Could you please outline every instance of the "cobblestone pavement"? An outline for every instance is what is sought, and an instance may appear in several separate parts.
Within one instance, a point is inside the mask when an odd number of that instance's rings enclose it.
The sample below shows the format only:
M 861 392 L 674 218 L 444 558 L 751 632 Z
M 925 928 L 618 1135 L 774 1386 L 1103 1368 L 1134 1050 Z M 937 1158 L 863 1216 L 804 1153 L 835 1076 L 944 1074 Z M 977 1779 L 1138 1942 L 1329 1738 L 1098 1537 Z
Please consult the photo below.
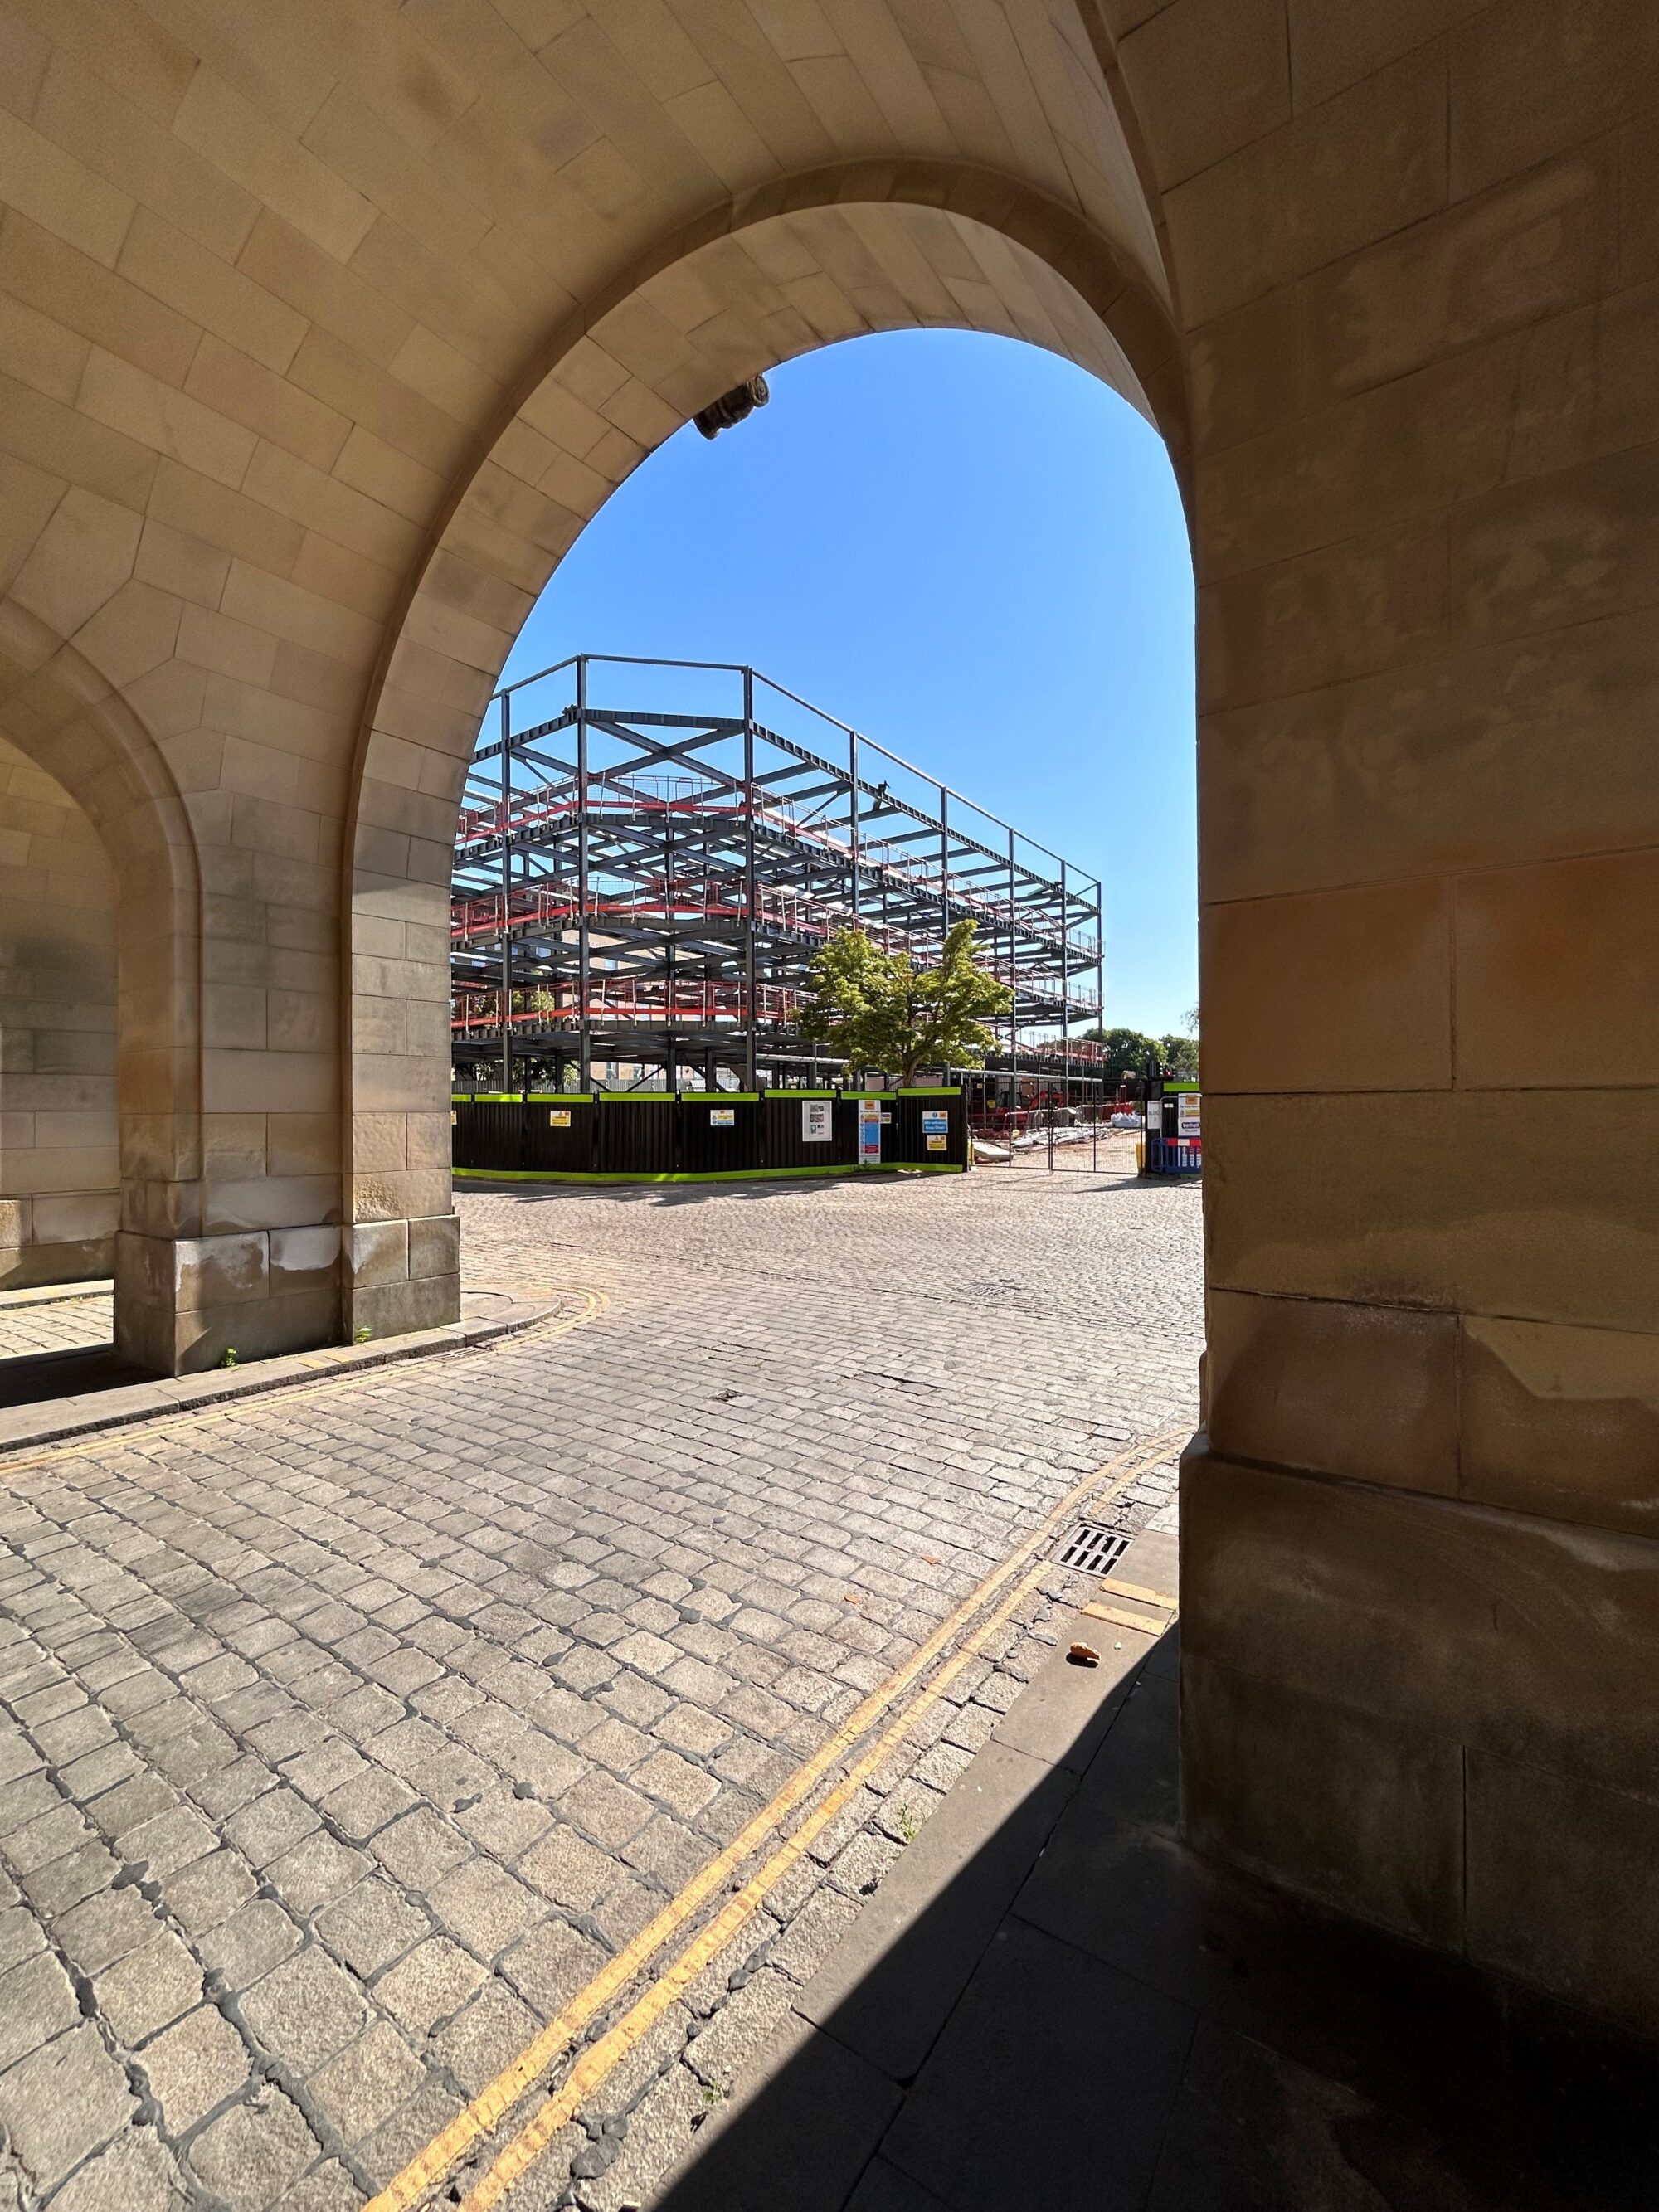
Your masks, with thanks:
M 1123 1445 L 1193 1419 L 1200 1322 L 1198 1194 L 1103 1176 L 981 1174 L 966 1179 L 620 1193 L 469 1194 L 459 1200 L 472 1278 L 605 1294 L 585 1327 L 346 1378 L 0 1462 L 0 2208 L 137 2212 L 182 2205 L 335 2212 L 380 2190 L 713 1856 L 1079 1480 Z M 1049 1606 L 1076 1582 L 1056 1567 L 578 2114 L 505 2197 L 510 2212 L 564 2203 L 616 2212 L 649 2191 L 991 1728 L 1041 1654 Z M 1171 1517 L 1172 1449 L 1113 1509 L 1134 1524 Z M 457 2203 L 492 2154 L 482 2144 L 458 2180 L 422 2202 Z
M 0 1299 L 0 1360 L 17 1356 L 91 1347 L 112 1342 L 113 1332 L 112 1298 L 108 1291 L 93 1294 L 45 1298 L 35 1297 Z

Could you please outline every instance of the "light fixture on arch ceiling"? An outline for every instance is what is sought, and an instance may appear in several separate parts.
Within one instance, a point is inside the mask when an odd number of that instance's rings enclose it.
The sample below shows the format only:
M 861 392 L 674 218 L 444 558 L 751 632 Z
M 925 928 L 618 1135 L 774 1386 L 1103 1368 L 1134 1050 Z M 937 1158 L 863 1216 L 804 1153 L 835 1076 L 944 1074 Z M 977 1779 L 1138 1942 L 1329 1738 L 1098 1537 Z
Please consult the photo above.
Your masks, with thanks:
M 770 395 L 764 375 L 757 374 L 719 398 L 693 416 L 696 428 L 705 439 L 712 440 L 723 429 L 731 428 L 747 417 L 757 408 L 767 404 Z

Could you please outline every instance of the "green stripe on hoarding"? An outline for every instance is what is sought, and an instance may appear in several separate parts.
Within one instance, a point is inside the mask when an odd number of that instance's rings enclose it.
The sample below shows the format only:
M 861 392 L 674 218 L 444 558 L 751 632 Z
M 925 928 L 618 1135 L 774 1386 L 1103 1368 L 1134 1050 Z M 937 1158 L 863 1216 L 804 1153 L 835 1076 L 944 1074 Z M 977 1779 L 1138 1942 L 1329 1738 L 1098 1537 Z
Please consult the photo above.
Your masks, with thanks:
M 604 1172 L 519 1170 L 457 1168 L 453 1170 L 454 1177 L 495 1181 L 519 1181 L 586 1183 L 669 1183 L 823 1176 L 857 1173 L 855 1164 L 848 1163 L 812 1166 L 676 1172 Z
M 910 1088 L 902 1088 L 896 1094 L 900 1097 L 957 1097 L 962 1095 L 960 1086 L 923 1086 Z

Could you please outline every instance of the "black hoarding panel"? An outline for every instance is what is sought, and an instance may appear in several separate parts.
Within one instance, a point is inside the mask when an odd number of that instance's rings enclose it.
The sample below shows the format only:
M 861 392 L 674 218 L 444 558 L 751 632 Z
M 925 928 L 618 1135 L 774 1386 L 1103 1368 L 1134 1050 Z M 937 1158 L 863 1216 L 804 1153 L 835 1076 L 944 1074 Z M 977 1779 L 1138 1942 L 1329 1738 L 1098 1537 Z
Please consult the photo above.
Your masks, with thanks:
M 569 1093 L 528 1097 L 524 1105 L 523 1169 L 533 1172 L 570 1174 L 592 1173 L 595 1162 L 597 1107 L 590 1095 Z
M 765 1165 L 770 1170 L 791 1169 L 823 1171 L 856 1163 L 856 1131 L 854 1116 L 829 1091 L 782 1090 L 769 1093 L 764 1100 Z
M 680 1103 L 682 1173 L 741 1175 L 765 1165 L 763 1106 L 757 1093 L 719 1092 L 684 1095 Z
M 936 1169 L 963 1169 L 967 1164 L 969 1140 L 966 1102 L 959 1086 L 920 1087 L 901 1090 L 883 1103 L 892 1118 L 883 1132 L 883 1163 L 888 1164 Z
M 476 1170 L 514 1173 L 520 1168 L 523 1128 L 521 1103 L 516 1097 L 483 1096 L 452 1101 L 453 1157 L 455 1168 Z
M 604 1174 L 670 1175 L 678 1170 L 678 1107 L 672 1094 L 643 1092 L 637 1094 L 609 1094 L 601 1097 L 598 1106 L 598 1170 Z

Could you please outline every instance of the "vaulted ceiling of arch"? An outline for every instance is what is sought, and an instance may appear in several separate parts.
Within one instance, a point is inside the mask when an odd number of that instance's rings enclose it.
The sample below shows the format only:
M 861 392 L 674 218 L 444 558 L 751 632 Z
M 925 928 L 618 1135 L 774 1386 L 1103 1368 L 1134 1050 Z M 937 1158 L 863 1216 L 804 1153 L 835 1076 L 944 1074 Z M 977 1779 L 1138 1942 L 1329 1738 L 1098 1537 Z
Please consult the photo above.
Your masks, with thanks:
M 1138 335 L 1163 317 L 1157 238 L 1077 0 L 0 0 L 0 642 L 19 684 L 72 639 L 85 681 L 118 692 L 155 736 L 205 840 L 283 851 L 290 873 L 332 869 L 360 720 L 397 622 L 447 525 L 492 623 L 510 623 L 606 489 L 721 384 L 826 340 L 870 329 L 947 322 L 1025 335 L 1087 362 L 1149 412 L 1168 401 L 1157 342 L 1131 367 L 1097 319 L 1103 303 L 1132 295 Z
M 152 727 L 205 836 L 274 840 L 325 866 L 328 823 L 342 817 L 353 738 L 392 623 L 465 484 L 556 355 L 601 311 L 631 385 L 601 396 L 602 434 L 568 456 L 561 504 L 575 518 L 720 374 L 862 329 L 941 321 L 1021 332 L 1090 362 L 1142 405 L 1161 404 L 1098 328 L 1099 291 L 1133 290 L 1144 327 L 1162 313 L 1158 239 L 1077 0 L 0 0 L 0 580 L 22 678 L 61 640 Z M 734 210 L 816 173 L 837 213 L 798 206 L 721 247 Z M 998 235 L 1014 201 L 1054 237 Z M 936 212 L 884 216 L 879 204 L 910 200 Z M 974 180 L 965 214 L 950 180 Z

